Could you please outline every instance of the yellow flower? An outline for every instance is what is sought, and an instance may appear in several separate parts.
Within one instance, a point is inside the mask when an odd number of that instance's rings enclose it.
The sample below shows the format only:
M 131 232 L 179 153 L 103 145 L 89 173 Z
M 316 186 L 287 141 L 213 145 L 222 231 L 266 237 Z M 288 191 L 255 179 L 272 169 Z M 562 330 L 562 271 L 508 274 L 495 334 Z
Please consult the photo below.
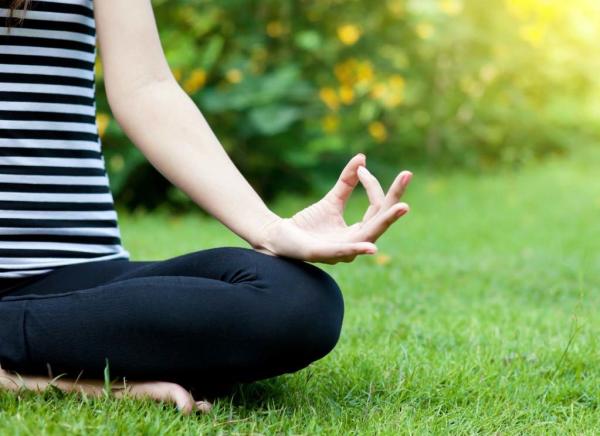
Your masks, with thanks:
M 321 122 L 323 130 L 328 133 L 332 133 L 336 132 L 339 126 L 340 120 L 338 116 L 331 114 L 329 114 L 324 117 Z
M 399 74 L 395 74 L 388 79 L 388 84 L 389 84 L 387 92 L 383 99 L 383 104 L 388 107 L 394 107 L 398 106 L 404 102 L 404 91 L 406 87 L 406 80 Z
M 560 13 L 561 2 L 545 0 L 505 0 L 506 7 L 511 14 L 521 21 L 535 21 L 539 24 L 549 24 L 557 19 Z
M 104 136 L 104 135 L 109 124 L 111 119 L 109 115 L 105 113 L 97 113 L 96 120 L 97 127 L 98 129 L 98 133 L 100 137 Z
M 549 2 L 545 2 L 538 5 L 538 16 L 541 22 L 546 23 L 550 23 L 556 20 L 559 15 L 558 5 Z
M 350 58 L 343 62 L 335 65 L 334 69 L 334 73 L 339 82 L 343 84 L 350 85 L 354 84 L 354 75 L 353 73 L 357 63 L 356 59 Z
M 377 83 L 372 87 L 370 96 L 375 99 L 380 99 L 385 95 L 387 87 L 384 83 Z
M 440 0 L 439 5 L 440 9 L 447 14 L 452 16 L 457 15 L 462 11 L 462 5 L 461 1 L 457 0 Z
M 370 135 L 378 142 L 382 142 L 386 140 L 388 135 L 387 134 L 387 130 L 385 126 L 382 122 L 378 121 L 372 121 L 368 126 L 368 130 Z
M 375 99 L 380 100 L 385 107 L 392 108 L 396 107 L 403 103 L 405 99 L 406 80 L 400 74 L 396 74 L 388 78 L 387 82 L 383 83 L 380 82 L 375 84 L 371 89 L 371 97 Z
M 243 80 L 243 76 L 242 72 L 238 69 L 230 69 L 226 74 L 226 78 L 230 83 L 234 83 L 235 84 L 240 82 Z
M 369 84 L 374 79 L 374 71 L 371 62 L 367 60 L 362 60 L 360 61 L 354 58 L 350 58 L 334 66 L 334 73 L 339 82 L 343 85 L 350 86 L 359 85 L 364 86 Z
M 277 20 L 273 21 L 271 21 L 267 24 L 266 29 L 267 35 L 273 38 L 277 38 L 281 36 L 285 33 L 285 28 L 282 22 Z
M 541 46 L 545 35 L 545 28 L 538 25 L 530 25 L 522 26 L 519 33 L 522 38 L 533 46 L 537 47 Z
M 389 79 L 390 86 L 395 90 L 402 91 L 404 91 L 406 84 L 405 78 L 398 74 L 394 74 L 396 75 L 392 75 Z
M 347 105 L 351 104 L 354 100 L 354 91 L 352 87 L 345 85 L 344 85 L 339 88 L 339 97 L 342 103 L 346 105 Z
M 367 60 L 367 61 L 360 62 L 357 66 L 356 74 L 358 83 L 369 83 L 373 80 L 374 76 L 374 71 L 371 62 Z
M 355 25 L 351 24 L 345 24 L 337 28 L 337 34 L 340 41 L 346 45 L 353 45 L 359 40 L 361 36 L 361 32 L 359 28 Z
M 336 92 L 333 88 L 328 87 L 320 88 L 319 95 L 320 99 L 329 107 L 329 109 L 334 111 L 339 108 L 339 99 Z
M 426 22 L 422 22 L 418 24 L 417 24 L 415 28 L 415 30 L 418 36 L 422 39 L 429 39 L 434 33 L 435 29 L 432 24 Z
M 374 260 L 377 265 L 384 266 L 390 263 L 391 261 L 391 256 L 382 253 L 377 255 L 374 258 Z
M 190 75 L 184 83 L 183 86 L 187 93 L 194 93 L 200 89 L 205 85 L 207 77 L 206 71 L 202 69 L 194 69 Z
M 384 106 L 388 108 L 394 108 L 400 105 L 404 102 L 404 98 L 405 98 L 403 89 L 399 89 L 389 88 L 387 93 L 383 96 L 382 101 Z

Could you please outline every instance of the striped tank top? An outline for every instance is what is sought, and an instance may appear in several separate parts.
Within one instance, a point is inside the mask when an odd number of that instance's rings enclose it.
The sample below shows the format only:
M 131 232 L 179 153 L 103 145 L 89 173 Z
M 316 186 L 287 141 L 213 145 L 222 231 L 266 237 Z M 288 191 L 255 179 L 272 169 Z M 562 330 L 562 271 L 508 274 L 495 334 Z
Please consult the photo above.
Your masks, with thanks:
M 22 22 L 9 21 L 9 8 L 0 0 L 0 278 L 16 278 L 32 276 L 52 271 L 55 267 L 84 262 L 115 259 L 129 259 L 129 253 L 123 247 L 95 119 L 94 68 L 96 50 L 93 0 L 53 0 L 33 1 Z M 23 11 L 14 11 L 14 18 L 23 18 Z

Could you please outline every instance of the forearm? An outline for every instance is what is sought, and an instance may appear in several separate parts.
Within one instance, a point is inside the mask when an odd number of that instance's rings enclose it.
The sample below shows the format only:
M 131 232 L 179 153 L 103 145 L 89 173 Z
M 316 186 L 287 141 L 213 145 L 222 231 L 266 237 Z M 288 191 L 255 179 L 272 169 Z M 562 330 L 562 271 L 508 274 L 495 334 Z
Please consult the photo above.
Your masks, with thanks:
M 260 245 L 261 229 L 267 224 L 279 218 L 264 203 L 233 163 L 214 134 L 200 111 L 173 79 L 152 82 L 119 96 L 118 100 L 110 103 L 116 118 L 129 137 L 158 171 L 184 192 L 196 203 L 253 246 Z

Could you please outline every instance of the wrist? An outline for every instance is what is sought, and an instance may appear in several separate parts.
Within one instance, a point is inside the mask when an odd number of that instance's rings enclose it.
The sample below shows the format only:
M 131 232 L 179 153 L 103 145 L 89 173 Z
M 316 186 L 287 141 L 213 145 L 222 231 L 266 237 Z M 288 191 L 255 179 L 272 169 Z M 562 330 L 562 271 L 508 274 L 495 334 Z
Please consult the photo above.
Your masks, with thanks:
M 272 238 L 270 236 L 271 230 L 276 224 L 282 220 L 282 218 L 273 212 L 269 210 L 268 211 L 263 218 L 261 218 L 260 222 L 252 232 L 247 242 L 255 249 L 262 250 L 270 250 L 270 242 Z

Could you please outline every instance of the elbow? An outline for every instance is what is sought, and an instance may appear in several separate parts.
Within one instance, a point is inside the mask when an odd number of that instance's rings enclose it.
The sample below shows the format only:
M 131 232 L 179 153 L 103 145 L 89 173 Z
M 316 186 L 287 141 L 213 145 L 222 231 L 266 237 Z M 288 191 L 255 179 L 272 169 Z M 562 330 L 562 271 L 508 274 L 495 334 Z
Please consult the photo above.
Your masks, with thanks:
M 150 77 L 134 79 L 127 79 L 122 77 L 116 78 L 105 77 L 105 89 L 108 103 L 115 119 L 121 125 L 126 124 L 130 116 L 150 104 L 152 104 L 152 99 L 159 99 L 161 94 L 164 94 L 165 90 L 173 86 L 179 87 L 179 85 L 169 70 L 168 74 L 158 75 Z

